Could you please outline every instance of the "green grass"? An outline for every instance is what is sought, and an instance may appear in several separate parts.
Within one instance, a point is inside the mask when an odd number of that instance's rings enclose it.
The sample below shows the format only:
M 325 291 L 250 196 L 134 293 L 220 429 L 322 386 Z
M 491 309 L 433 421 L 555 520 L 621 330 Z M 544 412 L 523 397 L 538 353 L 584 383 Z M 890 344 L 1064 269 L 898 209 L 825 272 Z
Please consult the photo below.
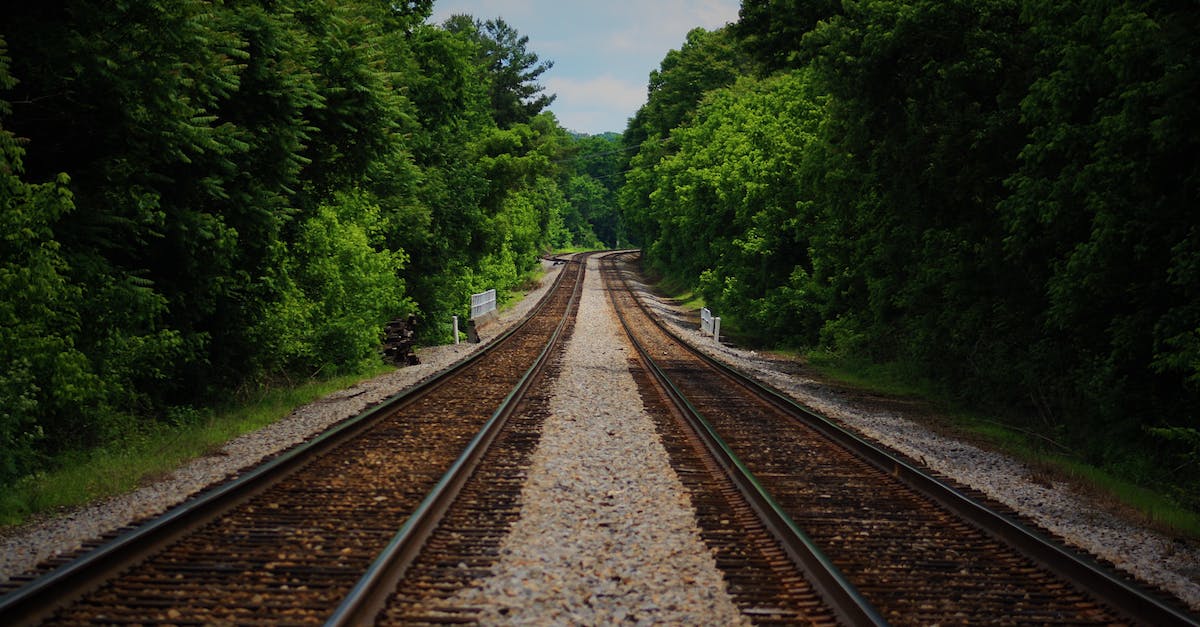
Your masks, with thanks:
M 960 427 L 988 440 L 994 448 L 1026 463 L 1034 477 L 1044 481 L 1066 481 L 1082 493 L 1089 494 L 1143 520 L 1151 526 L 1178 537 L 1200 540 L 1200 513 L 1181 507 L 1168 496 L 1120 477 L 1106 470 L 1083 462 L 1064 453 L 1051 452 L 1023 433 L 995 424 L 982 423 L 977 419 L 960 419 Z
M 596 251 L 607 250 L 606 248 L 596 248 L 588 247 L 572 246 L 570 247 L 561 248 L 553 250 L 550 254 L 553 255 L 562 255 Z
M 653 283 L 655 289 L 660 293 L 679 304 L 683 308 L 689 310 L 698 310 L 706 306 L 705 300 L 681 280 L 670 278 L 658 278 L 656 283 Z
M 539 265 L 525 274 L 522 278 L 521 284 L 517 286 L 505 290 L 504 294 L 499 295 L 499 304 L 497 308 L 498 311 L 507 311 L 518 305 L 526 296 L 530 292 L 536 289 L 544 279 L 548 272 Z
M 1051 463 L 1067 476 L 1074 479 L 1078 484 L 1112 498 L 1124 506 L 1128 507 L 1158 527 L 1170 532 L 1195 540 L 1200 540 L 1200 513 L 1179 507 L 1169 498 L 1157 492 L 1116 477 L 1105 471 L 1069 458 L 1059 456 L 1051 459 Z
M 814 351 L 804 354 L 807 363 L 818 371 L 831 378 L 855 387 L 867 389 L 882 394 L 906 397 L 930 397 L 936 394 L 927 384 L 917 381 L 899 365 L 893 363 L 877 364 L 861 358 L 846 358 L 824 351 Z
M 83 504 L 131 491 L 141 485 L 165 476 L 188 461 L 216 451 L 229 440 L 272 423 L 286 416 L 294 409 L 328 394 L 390 370 L 390 366 L 379 365 L 364 372 L 262 390 L 226 407 L 216 410 L 209 416 L 175 427 L 160 425 L 129 437 L 120 445 L 63 455 L 58 461 L 58 470 L 23 479 L 0 494 L 0 525 L 16 525 L 34 515 Z
M 1128 481 L 1107 470 L 1090 465 L 1070 455 L 1058 445 L 1038 434 L 1020 429 L 956 404 L 931 385 L 911 376 L 901 367 L 894 364 L 874 364 L 865 360 L 845 358 L 823 352 L 812 352 L 805 355 L 807 363 L 824 376 L 850 386 L 889 396 L 921 399 L 929 402 L 950 420 L 950 429 L 989 449 L 1005 454 L 1026 464 L 1035 479 L 1043 482 L 1066 481 L 1078 489 L 1129 513 L 1166 533 L 1200 541 L 1200 513 L 1180 506 L 1164 493 Z

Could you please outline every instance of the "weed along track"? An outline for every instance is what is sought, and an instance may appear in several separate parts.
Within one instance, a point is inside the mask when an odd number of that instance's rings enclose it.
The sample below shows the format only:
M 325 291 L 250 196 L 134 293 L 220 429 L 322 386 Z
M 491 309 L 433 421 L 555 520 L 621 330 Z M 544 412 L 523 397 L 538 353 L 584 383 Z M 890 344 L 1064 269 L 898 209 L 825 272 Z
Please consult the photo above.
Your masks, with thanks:
M 693 350 L 653 320 L 622 278 L 634 256 L 605 258 L 605 273 L 613 299 L 631 336 L 676 399 L 674 404 L 699 417 L 721 444 L 706 443 L 707 450 L 725 446 L 734 460 L 717 461 L 733 477 L 742 464 L 756 483 L 844 577 L 850 587 L 889 623 L 912 625 L 982 623 L 1025 624 L 1196 624 L 1187 614 L 1078 555 L 1032 533 L 1007 516 L 990 511 L 957 491 Z M 700 464 L 687 454 L 675 455 L 681 475 L 693 474 Z M 725 560 L 726 578 L 732 582 L 742 575 L 743 560 Z M 702 521 L 709 536 L 718 536 L 729 520 Z M 689 435 L 680 432 L 675 448 L 686 449 Z M 825 584 L 815 585 L 823 598 L 831 596 Z M 808 566 L 806 578 L 823 576 Z M 784 604 L 776 616 L 786 615 Z
M 325 622 L 336 610 L 360 603 L 346 598 L 366 587 L 360 581 L 436 486 L 441 486 L 450 467 L 469 473 L 473 461 L 462 459 L 469 444 L 486 449 L 481 427 L 503 422 L 500 409 L 521 395 L 544 363 L 576 303 L 577 287 L 583 275 L 581 264 L 571 261 L 541 305 L 518 327 L 434 380 L 406 392 L 240 478 L 212 490 L 0 598 L 0 624 L 93 624 L 98 623 L 285 624 Z

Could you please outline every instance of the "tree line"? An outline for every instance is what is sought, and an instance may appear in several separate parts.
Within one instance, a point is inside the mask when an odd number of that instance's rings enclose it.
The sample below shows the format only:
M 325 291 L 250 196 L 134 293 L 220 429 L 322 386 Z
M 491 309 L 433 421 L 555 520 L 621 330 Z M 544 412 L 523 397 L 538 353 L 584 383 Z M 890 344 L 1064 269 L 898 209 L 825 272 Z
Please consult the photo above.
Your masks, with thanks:
M 1200 504 L 1200 167 L 1200 13 L 1190 4 L 1166 0 L 1065 3 L 1046 0 L 743 0 L 738 22 L 716 31 L 694 30 L 650 77 L 649 98 L 623 135 L 631 154 L 620 196 L 630 234 L 643 246 L 647 265 L 696 289 L 717 312 L 752 340 L 890 364 L 974 406 L 1002 413 L 1010 423 L 1051 438 L 1130 479 L 1171 484 L 1191 507 Z
M 66 0 L 9 7 L 0 26 L 0 470 L 0 485 L 51 467 L 57 454 L 97 446 L 116 446 L 148 427 L 194 420 L 217 400 L 270 381 L 354 371 L 377 357 L 380 332 L 387 319 L 418 314 L 426 342 L 444 339 L 451 313 L 465 313 L 468 294 L 494 287 L 502 293 L 525 282 L 540 253 L 555 247 L 613 244 L 621 231 L 614 205 L 616 182 L 597 178 L 605 166 L 576 157 L 612 149 L 614 138 L 573 137 L 545 109 L 552 99 L 536 81 L 551 64 L 527 49 L 528 39 L 502 20 L 455 16 L 442 25 L 427 24 L 433 1 L 319 0 L 141 0 L 115 3 Z

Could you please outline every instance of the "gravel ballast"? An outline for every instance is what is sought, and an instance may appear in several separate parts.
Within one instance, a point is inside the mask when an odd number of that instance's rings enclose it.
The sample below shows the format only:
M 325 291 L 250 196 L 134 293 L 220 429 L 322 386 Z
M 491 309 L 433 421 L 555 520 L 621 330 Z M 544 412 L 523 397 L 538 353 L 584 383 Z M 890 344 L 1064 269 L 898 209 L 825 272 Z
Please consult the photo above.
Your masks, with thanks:
M 686 492 L 670 465 L 651 418 L 646 414 L 627 362 L 632 350 L 620 332 L 594 258 L 589 266 L 573 335 L 566 348 L 560 376 L 553 389 L 549 415 L 522 494 L 522 513 L 501 546 L 501 556 L 491 576 L 459 594 L 453 603 L 482 608 L 484 624 L 609 624 L 627 621 L 640 624 L 746 624 L 728 596 L 722 578 L 695 525 L 695 515 Z

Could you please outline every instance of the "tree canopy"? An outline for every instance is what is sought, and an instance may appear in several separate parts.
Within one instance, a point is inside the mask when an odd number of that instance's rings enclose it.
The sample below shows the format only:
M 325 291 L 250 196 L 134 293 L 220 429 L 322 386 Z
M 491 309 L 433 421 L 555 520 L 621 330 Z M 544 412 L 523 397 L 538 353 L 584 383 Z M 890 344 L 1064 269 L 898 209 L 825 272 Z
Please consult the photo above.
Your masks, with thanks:
M 554 100 L 554 95 L 542 94 L 544 88 L 535 82 L 543 73 L 553 67 L 553 61 L 540 61 L 539 56 L 527 49 L 529 39 L 500 18 L 483 21 L 464 15 L 454 15 L 444 23 L 447 30 L 467 37 L 475 43 L 478 62 L 485 68 L 489 94 L 494 121 L 502 128 L 507 128 L 516 123 L 527 123 Z
M 450 314 L 464 313 L 470 292 L 521 286 L 542 252 L 556 247 L 641 245 L 648 266 L 692 287 L 748 341 L 880 362 L 1072 448 L 1136 481 L 1172 481 L 1183 500 L 1199 505 L 1200 343 L 1199 127 L 1200 14 L 1176 2 L 993 0 L 744 1 L 736 24 L 713 31 L 695 29 L 648 77 L 648 97 L 621 136 L 572 136 L 546 108 L 554 100 L 537 81 L 550 67 L 505 20 L 455 16 L 442 25 L 428 24 L 432 1 L 316 0 L 146 0 L 129 3 L 64 2 L 15 5 L 0 28 L 0 483 L 41 471 L 64 451 L 118 444 L 145 429 L 194 419 L 218 399 L 274 380 L 353 370 L 377 358 L 378 334 L 386 320 L 417 313 L 427 342 L 446 338 Z
M 1200 424 L 1200 247 L 1194 210 L 1200 200 L 1200 130 L 1194 110 L 1200 54 L 1196 12 L 1172 1 L 1059 3 L 1044 0 L 811 2 L 745 0 L 737 23 L 719 32 L 695 32 L 650 75 L 649 100 L 631 121 L 624 137 L 632 148 L 621 196 L 626 225 L 653 267 L 692 287 L 746 339 L 894 364 L 905 373 L 1084 452 L 1086 458 L 1136 480 L 1158 479 L 1177 486 L 1193 506 L 1200 505 L 1194 444 Z M 688 71 L 689 58 L 714 60 L 712 71 Z M 1167 475 L 1190 464 L 1190 480 Z
M 276 380 L 355 370 L 378 357 L 380 334 L 387 319 L 417 314 L 425 342 L 446 338 L 451 313 L 465 313 L 470 292 L 520 287 L 543 252 L 555 246 L 590 245 L 616 228 L 615 210 L 592 175 L 571 160 L 587 141 L 570 136 L 544 108 L 552 99 L 535 80 L 551 65 L 527 49 L 528 39 L 501 20 L 461 19 L 462 28 L 428 25 L 432 1 L 297 0 L 215 3 L 204 0 L 149 0 L 119 4 L 70 0 L 13 6 L 0 25 L 0 301 L 0 485 L 49 467 L 60 452 L 115 445 L 147 428 L 191 420 L 228 395 Z

